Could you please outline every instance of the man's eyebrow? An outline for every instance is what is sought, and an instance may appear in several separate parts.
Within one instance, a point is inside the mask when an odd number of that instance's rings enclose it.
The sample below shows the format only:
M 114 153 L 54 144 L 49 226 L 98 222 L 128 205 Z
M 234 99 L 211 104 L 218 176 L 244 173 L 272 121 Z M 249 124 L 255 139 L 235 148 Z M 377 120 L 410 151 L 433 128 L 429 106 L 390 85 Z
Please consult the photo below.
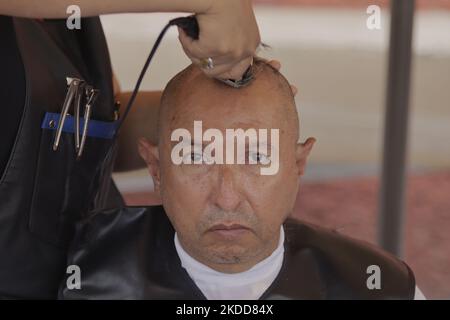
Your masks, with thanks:
M 204 147 L 212 142 L 213 141 L 202 141 L 202 143 L 195 143 L 195 142 L 192 138 L 190 141 L 190 145 L 193 146 L 197 146 L 202 145 L 202 147 Z M 181 143 L 182 144 L 189 145 L 189 139 L 184 139 L 181 141 L 177 140 L 173 141 L 172 139 L 171 144 L 172 145 L 177 145 Z
M 272 145 L 271 142 L 270 142 L 265 139 L 261 141 L 259 141 L 255 144 L 250 144 L 248 140 L 249 139 L 244 140 L 246 141 L 245 144 L 246 148 L 255 147 L 259 147 L 261 143 L 265 143 L 266 144 L 268 149 L 270 149 Z M 203 149 L 210 144 L 213 143 L 213 140 L 209 141 L 202 141 L 202 143 L 196 143 L 192 140 L 190 144 L 192 148 L 194 146 L 199 146 L 201 145 Z M 184 141 L 171 141 L 171 144 L 172 146 L 177 145 L 181 143 L 186 145 L 190 145 L 186 142 L 188 141 L 182 140 Z M 224 138 L 223 145 L 225 148 L 226 146 L 226 141 Z

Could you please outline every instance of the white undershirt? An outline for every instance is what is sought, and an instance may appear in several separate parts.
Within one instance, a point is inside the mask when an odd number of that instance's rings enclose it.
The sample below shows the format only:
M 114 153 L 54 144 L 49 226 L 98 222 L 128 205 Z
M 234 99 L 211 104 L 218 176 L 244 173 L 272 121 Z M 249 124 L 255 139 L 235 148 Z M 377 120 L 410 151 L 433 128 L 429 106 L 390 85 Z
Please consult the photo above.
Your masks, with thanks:
M 282 266 L 284 255 L 284 243 L 285 237 L 283 227 L 281 227 L 280 233 L 280 237 L 278 246 L 271 255 L 254 266 L 245 272 L 230 274 L 219 272 L 199 262 L 190 256 L 182 247 L 179 241 L 175 232 L 175 246 L 183 268 L 185 268 L 191 278 L 207 299 L 212 300 L 258 300 L 276 278 Z M 414 300 L 426 300 L 426 298 L 416 285 Z
M 427 300 L 427 299 L 419 288 L 419 287 L 416 286 L 415 289 L 415 293 L 414 300 Z
M 277 276 L 282 266 L 284 255 L 284 230 L 281 226 L 278 246 L 271 255 L 248 270 L 240 273 L 235 273 L 231 274 L 219 272 L 199 262 L 190 256 L 182 247 L 179 241 L 175 232 L 175 246 L 182 265 L 186 270 L 189 275 L 208 300 L 258 300 L 273 282 Z

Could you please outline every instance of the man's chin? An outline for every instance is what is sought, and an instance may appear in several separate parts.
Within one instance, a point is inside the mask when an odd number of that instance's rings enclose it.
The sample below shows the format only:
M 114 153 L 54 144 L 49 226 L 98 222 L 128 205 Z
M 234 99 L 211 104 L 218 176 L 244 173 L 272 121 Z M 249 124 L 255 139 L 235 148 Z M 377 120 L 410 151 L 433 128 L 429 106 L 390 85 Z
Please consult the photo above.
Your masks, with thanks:
M 232 251 L 234 252 L 217 252 L 210 257 L 210 262 L 214 264 L 215 267 L 218 271 L 230 273 L 232 272 L 233 266 L 239 266 L 247 262 L 248 258 L 244 253 L 238 252 Z
M 224 245 L 222 244 L 209 247 L 207 251 L 208 260 L 212 263 L 227 269 L 233 265 L 238 265 L 245 264 L 252 260 L 256 251 L 253 246 L 246 246 L 237 244 L 231 245 L 232 244 Z
M 254 233 L 249 229 L 235 229 L 231 230 L 219 230 L 209 231 L 204 234 L 202 238 L 203 248 L 217 256 L 230 257 L 231 261 L 233 261 L 233 256 L 239 256 L 243 254 L 248 255 L 252 253 L 254 247 L 258 247 L 258 240 Z

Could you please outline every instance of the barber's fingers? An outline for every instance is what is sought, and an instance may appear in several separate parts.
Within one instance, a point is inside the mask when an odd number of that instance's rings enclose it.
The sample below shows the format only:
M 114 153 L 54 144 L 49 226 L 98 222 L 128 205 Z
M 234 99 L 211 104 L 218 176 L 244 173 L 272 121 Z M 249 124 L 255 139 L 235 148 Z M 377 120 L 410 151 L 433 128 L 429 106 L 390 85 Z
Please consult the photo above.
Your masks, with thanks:
M 178 27 L 179 36 L 178 37 L 183 49 L 190 59 L 195 58 L 200 59 L 204 54 L 204 52 L 196 45 L 195 44 L 196 40 L 188 36 L 184 30 L 182 28 Z
M 191 47 L 187 45 L 186 44 L 186 43 L 192 41 L 190 37 L 186 35 L 183 29 L 179 28 L 179 38 L 182 45 L 182 48 L 185 53 L 191 61 L 195 64 L 199 66 L 201 66 L 201 61 L 206 59 L 210 57 L 213 61 L 214 66 L 224 65 L 225 64 L 230 65 L 229 59 L 227 57 L 214 55 L 215 56 L 211 55 L 208 56 L 194 51 L 196 50 Z
M 291 89 L 294 96 L 296 96 L 298 93 L 298 88 L 294 85 L 291 84 L 290 87 L 291 85 Z
M 242 76 L 248 68 L 250 66 L 251 58 L 248 58 L 241 61 L 236 64 L 223 64 L 218 66 L 214 66 L 212 69 L 202 68 L 203 71 L 208 77 L 228 80 L 226 79 L 238 80 L 242 79 Z M 201 66 L 201 60 L 195 60 L 194 63 Z
M 237 63 L 231 63 L 221 64 L 216 62 L 217 60 L 221 62 L 220 58 L 213 57 L 212 59 L 214 67 L 210 69 L 204 67 L 204 59 L 200 59 L 193 56 L 191 54 L 187 49 L 184 49 L 186 54 L 191 60 L 194 64 L 200 67 L 205 74 L 209 77 L 217 78 L 222 79 L 226 79 L 241 80 L 242 76 L 252 63 L 253 57 L 247 57 L 243 59 Z
M 194 57 L 190 57 L 191 60 L 193 64 L 197 66 L 203 71 L 205 75 L 212 78 L 227 79 L 229 79 L 223 76 L 226 72 L 228 75 L 228 70 L 229 70 L 234 67 L 233 66 L 229 64 L 216 66 L 216 64 L 213 69 L 208 69 L 203 66 L 204 62 L 200 59 L 198 59 Z
M 224 68 L 225 69 L 227 69 L 223 72 L 219 72 L 222 70 L 208 70 L 204 71 L 208 74 L 209 71 L 214 71 L 217 73 L 214 75 L 209 75 L 216 78 L 225 79 L 227 79 L 240 80 L 251 64 L 253 60 L 253 56 L 252 56 L 245 58 L 234 65 L 230 65 L 228 69 Z
M 237 54 L 229 54 L 221 55 L 221 50 L 209 50 L 210 54 L 206 54 L 202 48 L 198 44 L 198 42 L 189 37 L 182 29 L 179 29 L 179 38 L 184 51 L 193 63 L 202 67 L 202 61 L 211 57 L 214 67 L 210 69 L 202 68 L 205 74 L 211 77 L 222 78 L 232 76 L 230 79 L 240 80 L 243 75 L 250 65 L 252 61 L 253 53 L 244 54 L 240 52 Z
M 179 34 L 179 40 L 186 55 L 192 60 L 199 60 L 207 58 L 214 58 L 215 65 L 223 64 L 229 62 L 224 59 L 219 59 L 220 55 L 212 50 L 205 50 L 205 48 L 200 48 L 198 40 L 195 40 L 188 36 L 182 28 L 178 28 Z
M 237 66 L 232 68 L 231 71 L 226 71 L 222 74 L 221 71 L 229 69 L 230 65 L 225 65 L 214 69 L 219 74 L 214 78 L 227 79 L 236 79 L 237 75 L 241 74 L 242 69 L 238 68 L 248 68 L 248 61 L 244 60 L 241 65 L 238 64 Z M 278 70 L 280 69 L 281 65 L 278 61 L 274 60 L 269 62 L 271 66 Z M 201 59 L 191 58 L 192 62 L 197 66 L 201 67 L 202 63 Z M 291 89 L 294 96 L 298 95 L 298 89 L 296 85 L 290 84 Z M 205 73 L 211 77 L 211 72 L 207 70 L 204 70 Z
M 276 60 L 272 60 L 267 63 L 269 64 L 274 68 L 279 71 L 280 71 L 281 67 L 281 65 L 280 61 Z M 294 96 L 296 96 L 298 94 L 298 90 L 297 86 L 290 84 L 291 89 Z
M 270 65 L 274 68 L 279 71 L 281 68 L 281 63 L 277 60 L 271 60 L 267 63 Z
M 214 68 L 210 69 L 205 68 L 203 59 L 199 59 L 189 55 L 189 53 L 185 51 L 187 55 L 190 59 L 194 65 L 198 66 L 208 77 L 221 78 L 218 76 L 230 70 L 233 66 L 229 64 L 216 65 L 213 58 Z
M 188 50 L 195 58 L 219 57 L 223 57 L 223 61 L 220 63 L 230 63 L 240 61 L 245 57 L 255 55 L 260 44 L 260 40 L 258 31 L 257 29 L 253 39 L 246 39 L 245 36 L 246 30 L 241 30 L 236 34 L 232 35 L 233 31 L 227 31 L 225 27 L 209 16 L 207 17 L 197 15 L 197 20 L 202 23 L 206 24 L 206 28 L 200 30 L 199 39 L 194 39 L 188 36 L 182 28 L 178 27 L 179 37 L 180 42 L 184 48 Z
M 210 58 L 213 60 L 214 68 L 210 69 L 202 68 L 205 74 L 212 77 L 223 79 L 232 79 L 239 80 L 248 68 L 252 62 L 253 56 L 247 57 L 236 63 L 225 63 L 229 59 L 226 57 L 215 56 Z M 200 67 L 203 65 L 203 59 L 208 57 L 203 57 L 201 51 L 193 44 L 194 40 L 188 36 L 186 34 L 180 27 L 179 30 L 179 37 L 186 55 L 190 58 L 193 63 Z M 276 60 L 272 60 L 267 63 L 280 72 L 281 66 L 280 61 Z M 298 89 L 296 86 L 291 84 L 291 89 L 294 96 L 298 95 Z M 202 59 L 198 57 L 202 55 Z
M 192 60 L 194 64 L 198 65 L 207 76 L 209 77 L 221 79 L 229 79 L 238 80 L 242 79 L 242 76 L 249 67 L 252 61 L 252 57 L 250 57 L 242 60 L 235 64 L 232 63 L 217 65 L 214 62 L 214 67 L 210 69 L 202 67 L 203 63 L 200 59 L 193 58 Z
M 203 69 L 207 75 L 214 77 L 226 77 L 232 75 L 234 79 L 241 79 L 248 66 L 244 66 L 244 60 L 254 56 L 261 41 L 258 27 L 253 10 L 252 0 L 212 0 L 203 12 L 196 12 L 196 16 L 200 31 L 199 39 L 195 40 L 190 38 L 181 30 L 179 31 L 181 44 L 192 61 L 196 61 L 213 57 L 214 69 Z
M 313 146 L 317 141 L 317 139 L 313 137 L 309 137 L 303 144 L 305 147 L 311 149 Z
M 229 67 L 232 66 L 229 61 L 226 57 L 214 56 L 210 55 L 210 56 L 205 55 L 200 52 L 196 51 L 196 50 L 193 46 L 189 46 L 188 43 L 192 43 L 194 41 L 188 36 L 187 36 L 183 29 L 179 28 L 179 38 L 182 45 L 182 49 L 191 61 L 196 65 L 200 67 L 204 67 L 203 64 L 206 59 L 211 58 L 213 63 L 213 65 L 216 70 L 222 66 L 222 71 L 225 64 Z

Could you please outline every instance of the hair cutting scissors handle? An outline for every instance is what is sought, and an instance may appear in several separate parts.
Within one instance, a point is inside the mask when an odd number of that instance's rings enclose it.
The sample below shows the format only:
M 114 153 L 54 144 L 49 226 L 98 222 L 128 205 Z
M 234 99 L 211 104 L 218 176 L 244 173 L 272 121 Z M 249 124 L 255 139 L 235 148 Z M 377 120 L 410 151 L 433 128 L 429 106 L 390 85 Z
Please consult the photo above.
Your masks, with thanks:
M 77 95 L 79 87 L 84 81 L 76 78 L 67 78 L 68 86 L 69 86 L 64 103 L 62 108 L 61 115 L 59 120 L 53 145 L 53 150 L 55 151 L 58 149 L 65 121 L 69 112 L 69 109 L 75 96 Z

